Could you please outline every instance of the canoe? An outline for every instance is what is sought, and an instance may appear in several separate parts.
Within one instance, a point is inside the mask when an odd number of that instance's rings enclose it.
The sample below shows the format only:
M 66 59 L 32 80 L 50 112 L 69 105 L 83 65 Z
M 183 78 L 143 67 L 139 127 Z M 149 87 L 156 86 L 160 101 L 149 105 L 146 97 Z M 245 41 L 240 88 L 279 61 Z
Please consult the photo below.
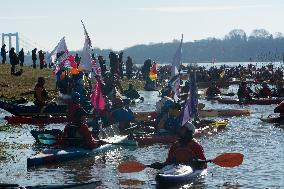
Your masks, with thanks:
M 198 112 L 200 117 L 224 117 L 241 116 L 249 116 L 250 114 L 250 110 L 244 109 L 218 109 L 220 110 L 212 109 L 203 109 Z
M 253 99 L 250 101 L 239 101 L 239 99 L 221 98 L 223 99 L 219 99 L 218 102 L 224 104 L 232 104 L 249 105 L 265 105 L 278 104 L 282 102 L 282 99 L 276 98 L 267 98 Z
M 88 149 L 78 148 L 58 149 L 49 149 L 45 150 L 38 154 L 27 159 L 27 167 L 43 166 L 44 165 L 58 163 L 67 161 L 80 158 L 86 157 L 91 155 L 95 155 L 106 151 L 113 147 L 115 145 L 109 144 L 105 144 L 95 149 Z M 127 138 L 127 136 L 120 136 L 116 135 L 113 137 L 111 137 L 105 140 L 106 141 L 110 143 L 119 143 L 125 141 Z
M 198 170 L 194 170 L 190 167 L 192 166 L 182 165 L 169 165 L 165 167 L 161 170 L 161 171 L 157 173 L 156 178 L 155 178 L 158 185 L 178 185 L 186 183 L 190 183 L 201 177 L 206 175 L 207 173 L 207 169 Z
M 129 139 L 137 141 L 139 146 L 143 146 L 155 144 L 159 143 L 162 144 L 170 144 L 175 142 L 178 138 L 177 136 L 167 132 L 165 133 L 154 134 L 146 135 L 135 135 L 130 137 Z M 221 121 L 217 121 L 214 123 L 210 124 L 207 126 L 200 129 L 196 129 L 194 134 L 194 138 L 199 138 L 205 136 L 209 136 L 222 130 L 226 128 L 229 122 L 228 120 L 219 120 Z
M 31 117 L 23 116 L 5 116 L 4 119 L 10 124 L 30 124 L 41 125 L 61 123 L 65 123 L 67 122 L 67 118 L 64 116 L 35 116 Z
M 32 189 L 62 189 L 66 188 L 71 189 L 94 189 L 101 185 L 101 181 L 90 181 L 92 182 L 82 183 L 67 184 L 57 185 L 44 185 L 26 186 L 20 186 L 17 184 L 0 184 L 0 188 L 11 188 L 9 189 L 15 188 Z
M 66 116 L 67 114 L 67 105 L 61 105 L 51 104 L 45 107 L 41 108 L 37 107 L 39 106 L 31 105 L 27 105 L 19 104 L 3 100 L 0 100 L 0 108 L 5 110 L 14 115 L 19 116 Z
M 17 184 L 0 184 L 0 188 L 11 188 L 9 189 L 15 188 L 32 189 L 62 189 L 66 188 L 71 189 L 94 189 L 101 185 L 101 181 L 90 181 L 92 182 L 82 183 L 67 184 L 57 185 L 44 185 L 26 186 L 20 186 Z

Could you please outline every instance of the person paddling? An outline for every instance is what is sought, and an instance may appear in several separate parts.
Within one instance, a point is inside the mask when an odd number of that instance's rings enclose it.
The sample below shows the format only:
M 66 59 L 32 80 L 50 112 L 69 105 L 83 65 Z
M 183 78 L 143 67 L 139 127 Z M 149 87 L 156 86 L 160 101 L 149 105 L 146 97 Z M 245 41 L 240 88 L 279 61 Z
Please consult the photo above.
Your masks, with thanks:
M 150 167 L 158 169 L 160 169 L 167 165 L 172 164 L 184 164 L 189 165 L 193 167 L 193 169 L 203 169 L 207 168 L 207 164 L 205 163 L 199 163 L 198 159 L 199 160 L 206 160 L 204 153 L 203 147 L 193 138 L 193 135 L 195 131 L 195 127 L 192 123 L 188 121 L 183 126 L 179 128 L 178 133 L 179 138 L 170 148 L 166 161 L 162 163 L 160 162 L 156 162 L 150 165 Z
M 94 149 L 92 148 L 97 148 L 100 144 L 96 142 L 96 141 L 93 137 L 91 132 L 89 131 L 88 127 L 85 122 L 86 118 L 88 114 L 83 108 L 78 108 L 77 110 L 76 108 L 74 115 L 74 119 L 72 123 L 66 125 L 62 134 L 59 138 L 58 143 L 57 141 L 56 145 L 68 147 L 74 147 L 89 148 Z
M 267 83 L 267 82 L 264 81 L 262 84 L 262 89 L 259 90 L 258 97 L 261 98 L 271 98 L 272 96 L 272 92 Z
M 68 123 L 73 123 L 73 121 L 77 118 L 74 115 L 76 110 L 80 108 L 81 108 L 80 99 L 80 94 L 78 92 L 74 92 L 72 95 L 71 102 L 68 103 L 67 116 Z
M 35 99 L 34 104 L 39 107 L 41 108 L 47 105 L 48 103 L 48 94 L 44 87 L 45 81 L 44 77 L 39 77 L 38 80 L 37 84 L 35 85 L 34 92 L 34 97 Z
M 252 100 L 252 96 L 251 95 L 252 91 L 248 86 L 247 88 L 247 83 L 245 82 L 241 82 L 239 86 L 238 93 L 237 91 L 238 99 L 241 101 L 248 101 Z
M 212 82 L 209 87 L 208 87 L 206 91 L 206 95 L 208 98 L 212 98 L 217 96 L 221 94 L 221 93 L 220 89 L 216 86 L 216 82 Z

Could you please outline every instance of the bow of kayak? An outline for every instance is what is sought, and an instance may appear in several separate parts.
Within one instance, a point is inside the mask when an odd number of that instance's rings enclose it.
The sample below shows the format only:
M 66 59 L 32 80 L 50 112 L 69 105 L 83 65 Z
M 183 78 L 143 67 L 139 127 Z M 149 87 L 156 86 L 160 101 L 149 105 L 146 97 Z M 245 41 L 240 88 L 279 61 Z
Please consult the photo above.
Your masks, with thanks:
M 206 176 L 207 172 L 207 169 L 197 170 L 192 169 L 192 167 L 191 166 L 183 165 L 169 165 L 165 167 L 156 175 L 156 182 L 160 185 L 177 185 L 185 183 L 189 183 L 194 181 L 199 178 L 203 176 Z

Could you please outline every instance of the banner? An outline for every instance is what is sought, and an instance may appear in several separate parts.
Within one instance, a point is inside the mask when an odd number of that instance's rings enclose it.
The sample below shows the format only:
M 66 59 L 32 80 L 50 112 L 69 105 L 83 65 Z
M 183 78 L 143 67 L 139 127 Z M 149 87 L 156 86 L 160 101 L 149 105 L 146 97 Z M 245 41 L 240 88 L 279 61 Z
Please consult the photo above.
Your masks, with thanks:
M 182 50 L 183 38 L 183 34 L 181 40 L 180 44 L 177 49 L 175 54 L 174 55 L 172 63 L 171 72 L 171 77 L 172 79 L 175 75 L 179 74 L 180 69 L 182 62 Z

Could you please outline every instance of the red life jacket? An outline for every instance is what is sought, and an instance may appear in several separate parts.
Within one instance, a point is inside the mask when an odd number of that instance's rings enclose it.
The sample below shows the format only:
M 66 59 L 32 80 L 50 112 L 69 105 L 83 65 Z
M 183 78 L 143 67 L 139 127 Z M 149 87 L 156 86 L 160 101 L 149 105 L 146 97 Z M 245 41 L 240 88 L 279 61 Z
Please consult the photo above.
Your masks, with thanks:
M 171 147 L 169 151 L 167 160 L 165 161 L 168 163 L 186 164 L 193 160 L 194 159 L 199 159 L 204 160 L 206 159 L 204 153 L 202 146 L 194 139 L 193 139 L 186 145 L 185 146 L 180 144 L 180 142 L 175 142 Z M 204 164 L 204 168 L 208 167 L 206 166 L 208 165 Z

